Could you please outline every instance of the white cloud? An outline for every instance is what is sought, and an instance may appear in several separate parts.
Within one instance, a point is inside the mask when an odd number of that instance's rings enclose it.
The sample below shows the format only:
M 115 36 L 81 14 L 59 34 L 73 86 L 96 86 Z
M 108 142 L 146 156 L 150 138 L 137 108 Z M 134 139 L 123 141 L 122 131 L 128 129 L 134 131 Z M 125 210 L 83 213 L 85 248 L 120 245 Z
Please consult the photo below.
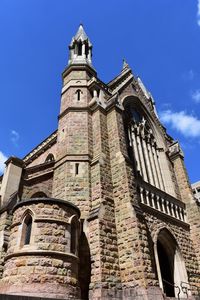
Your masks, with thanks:
M 191 68 L 191 70 L 189 70 L 188 74 L 188 78 L 189 80 L 193 80 L 194 78 L 194 72 Z
M 196 103 L 200 103 L 200 89 L 197 90 L 192 93 L 192 98 Z
M 183 73 L 182 75 L 182 79 L 186 81 L 192 81 L 193 80 L 195 76 L 195 72 L 191 69 L 190 70 Z
M 199 27 L 200 25 L 200 0 L 198 0 L 197 5 L 197 23 Z
M 5 165 L 4 162 L 8 159 L 0 150 L 0 174 L 3 173 Z
M 160 116 L 161 121 L 167 124 L 170 124 L 172 128 L 176 130 L 186 137 L 194 137 L 192 138 L 200 137 L 200 121 L 199 119 L 192 115 L 187 114 L 185 111 L 175 112 L 170 111 L 172 110 L 165 110 L 167 111 L 163 111 L 159 114 Z
M 194 77 L 194 72 L 191 68 L 191 70 L 189 70 L 188 75 L 189 80 L 192 80 Z
M 16 146 L 18 146 L 19 137 L 20 137 L 18 132 L 14 130 L 11 130 L 11 139 L 12 143 Z

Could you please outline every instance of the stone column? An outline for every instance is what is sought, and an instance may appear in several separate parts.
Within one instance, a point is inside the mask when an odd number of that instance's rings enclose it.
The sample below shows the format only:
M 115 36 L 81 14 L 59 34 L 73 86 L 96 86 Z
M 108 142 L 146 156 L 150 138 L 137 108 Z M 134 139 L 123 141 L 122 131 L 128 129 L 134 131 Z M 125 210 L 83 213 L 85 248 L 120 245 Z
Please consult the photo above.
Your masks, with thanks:
M 91 48 L 89 48 L 88 53 L 88 60 L 91 64 Z
M 138 146 L 136 138 L 136 134 L 133 126 L 131 126 L 131 134 L 132 146 L 134 150 L 135 158 L 137 164 L 137 168 L 140 173 L 141 176 L 142 174 L 141 169 L 140 156 L 139 158 Z
M 165 190 L 164 188 L 163 181 L 161 176 L 161 172 L 159 164 L 158 156 L 156 146 L 156 144 L 154 144 L 152 148 L 153 149 L 153 153 L 155 161 L 156 170 L 157 172 L 158 178 L 160 189 Z
M 150 162 L 152 173 L 153 181 L 156 187 L 159 187 L 158 182 L 156 171 L 155 166 L 155 162 L 154 162 L 152 150 L 150 138 L 149 139 L 147 143 L 148 150 Z
M 138 126 L 137 129 L 137 137 L 138 151 L 141 163 L 141 169 L 143 177 L 146 182 L 148 182 L 148 179 L 146 169 L 144 158 L 144 155 L 142 147 L 140 132 Z
M 178 197 L 177 196 L 175 192 L 175 187 L 174 183 L 172 179 L 172 172 L 170 171 L 170 167 L 171 161 L 170 163 L 167 153 L 163 150 L 165 149 L 159 149 L 160 166 L 162 166 L 162 173 L 161 173 L 165 189 L 165 191 L 174 197 Z
M 192 202 L 191 201 L 192 198 L 193 200 L 193 195 L 191 187 L 186 169 L 184 163 L 184 156 L 183 152 L 178 143 L 179 142 L 175 142 L 175 143 L 171 145 L 170 150 L 170 157 L 174 165 L 174 169 L 180 192 L 182 201 L 186 203 Z
M 93 91 L 93 97 L 97 97 L 97 90 L 95 88 Z
M 149 180 L 150 184 L 155 185 L 154 177 L 153 172 L 151 157 L 150 153 L 149 144 L 147 140 L 147 136 L 144 140 L 143 145 L 144 143 L 145 150 L 145 154 L 147 165 L 148 172 L 149 176 Z
M 83 42 L 82 47 L 82 55 L 84 59 L 86 57 L 85 50 L 85 44 Z

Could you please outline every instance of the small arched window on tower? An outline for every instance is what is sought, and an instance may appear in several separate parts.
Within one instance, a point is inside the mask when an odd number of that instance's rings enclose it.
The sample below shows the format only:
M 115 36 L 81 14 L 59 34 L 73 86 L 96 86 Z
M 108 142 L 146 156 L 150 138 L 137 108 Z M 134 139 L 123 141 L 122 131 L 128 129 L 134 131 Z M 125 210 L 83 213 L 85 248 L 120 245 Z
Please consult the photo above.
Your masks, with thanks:
M 54 157 L 55 156 L 51 153 L 50 152 L 46 158 L 45 162 L 51 162 L 55 160 Z
M 28 245 L 29 245 L 31 241 L 32 225 L 33 221 L 32 216 L 28 213 L 25 218 L 23 222 L 22 229 L 21 242 L 21 246 Z
M 81 99 L 81 93 L 82 93 L 80 89 L 79 88 L 76 92 L 77 97 L 77 101 L 80 101 Z
M 70 251 L 72 254 L 77 255 L 78 253 L 78 237 L 79 231 L 78 220 L 76 216 L 74 216 L 73 218 L 72 216 L 71 223 L 71 238 Z

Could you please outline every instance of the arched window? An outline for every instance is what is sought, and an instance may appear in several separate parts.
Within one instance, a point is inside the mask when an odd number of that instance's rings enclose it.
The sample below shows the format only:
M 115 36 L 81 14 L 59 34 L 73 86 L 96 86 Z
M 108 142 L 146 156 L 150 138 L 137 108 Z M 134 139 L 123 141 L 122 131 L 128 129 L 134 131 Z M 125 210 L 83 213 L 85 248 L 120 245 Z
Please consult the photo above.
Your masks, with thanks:
M 32 218 L 30 217 L 26 223 L 26 229 L 25 236 L 24 245 L 30 244 L 31 235 L 32 225 Z
M 27 214 L 23 222 L 22 228 L 21 245 L 21 246 L 28 245 L 30 244 L 31 240 L 32 226 L 33 220 L 31 215 L 29 214 Z
M 55 156 L 51 153 L 49 153 L 45 161 L 46 162 L 51 162 L 55 160 L 54 157 Z
M 175 176 L 173 173 L 173 165 L 169 155 L 169 147 L 165 131 L 162 126 L 162 124 L 158 125 L 158 119 L 156 119 L 154 115 L 151 115 L 148 109 L 136 95 L 130 95 L 123 100 L 124 110 L 123 114 L 124 122 L 124 126 L 127 145 L 127 150 L 129 157 L 132 162 L 135 175 L 142 184 L 142 180 L 151 185 L 177 198 L 177 193 L 175 180 Z
M 79 230 L 78 221 L 76 217 L 73 217 L 71 221 L 71 237 L 70 252 L 76 255 L 78 254 L 78 236 Z
M 125 125 L 125 129 L 127 137 L 128 142 L 127 143 L 129 156 L 133 161 L 135 170 L 137 175 L 142 177 L 144 181 L 145 181 L 153 185 L 162 190 L 165 190 L 164 182 L 163 177 L 161 170 L 160 157 L 160 150 L 157 144 L 155 136 L 148 119 L 146 115 L 138 103 L 137 108 L 135 103 L 131 103 L 131 101 L 127 101 L 125 104 L 125 111 L 124 115 Z

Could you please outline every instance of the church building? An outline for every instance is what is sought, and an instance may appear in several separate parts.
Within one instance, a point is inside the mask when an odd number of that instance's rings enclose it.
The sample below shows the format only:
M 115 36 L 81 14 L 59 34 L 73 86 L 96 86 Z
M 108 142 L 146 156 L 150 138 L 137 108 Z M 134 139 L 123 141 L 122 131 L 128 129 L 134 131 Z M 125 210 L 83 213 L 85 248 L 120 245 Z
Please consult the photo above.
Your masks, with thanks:
M 81 24 L 69 47 L 69 62 L 62 75 L 63 84 L 61 94 L 61 102 L 57 129 L 23 158 L 11 157 L 7 160 L 4 174 L 0 178 L 0 299 L 13 300 L 43 299 L 124 300 L 200 299 L 200 202 L 194 198 L 184 163 L 184 155 L 178 142 L 168 135 L 157 114 L 153 98 L 140 79 L 134 76 L 128 64 L 124 61 L 122 71 L 108 83 L 101 82 L 92 64 L 92 45 Z

